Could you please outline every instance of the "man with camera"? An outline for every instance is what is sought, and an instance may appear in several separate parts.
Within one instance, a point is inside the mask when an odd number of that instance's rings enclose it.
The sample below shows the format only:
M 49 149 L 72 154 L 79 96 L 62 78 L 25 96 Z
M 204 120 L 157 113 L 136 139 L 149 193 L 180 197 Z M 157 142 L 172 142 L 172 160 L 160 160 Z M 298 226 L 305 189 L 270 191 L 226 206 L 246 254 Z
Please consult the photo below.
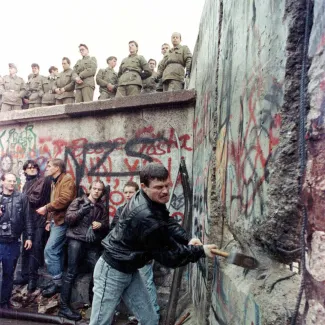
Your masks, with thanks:
M 92 273 L 96 263 L 100 256 L 101 248 L 101 240 L 107 235 L 109 226 L 109 217 L 101 200 L 105 193 L 105 187 L 103 182 L 99 180 L 93 182 L 90 186 L 90 195 L 77 198 L 71 203 L 67 211 L 65 218 L 68 228 L 66 235 L 68 239 L 68 269 L 63 281 L 60 298 L 60 308 L 59 315 L 69 319 L 77 321 L 81 319 L 81 314 L 71 309 L 70 305 L 70 301 L 73 283 L 78 271 L 78 266 L 81 260 L 89 264 Z M 89 286 L 90 302 L 92 299 L 92 290 L 93 284 L 92 280 Z
M 10 301 L 13 285 L 14 270 L 20 251 L 20 244 L 19 239 L 24 229 L 25 230 L 27 238 L 24 245 L 24 249 L 29 250 L 32 246 L 33 227 L 30 215 L 28 199 L 24 194 L 14 190 L 17 183 L 16 175 L 12 173 L 7 173 L 1 176 L 2 184 L 2 192 L 0 195 L 0 262 L 2 262 L 2 271 L 3 269 L 1 292 L 1 297 L 0 308 L 11 308 Z

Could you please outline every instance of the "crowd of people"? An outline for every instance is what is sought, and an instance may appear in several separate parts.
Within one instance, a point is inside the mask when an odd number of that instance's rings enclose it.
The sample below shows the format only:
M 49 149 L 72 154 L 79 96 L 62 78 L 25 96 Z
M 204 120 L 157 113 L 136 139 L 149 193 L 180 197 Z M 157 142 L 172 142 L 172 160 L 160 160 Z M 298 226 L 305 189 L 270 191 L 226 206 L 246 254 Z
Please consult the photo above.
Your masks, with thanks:
M 38 164 L 32 160 L 25 161 L 23 168 L 26 180 L 21 192 L 16 189 L 16 175 L 10 172 L 2 175 L 2 190 L 0 194 L 0 261 L 3 268 L 0 307 L 7 309 L 12 307 L 10 298 L 14 284 L 26 284 L 29 294 L 38 287 L 38 272 L 43 260 L 52 281 L 41 293 L 46 299 L 60 293 L 60 316 L 77 321 L 81 319 L 80 313 L 72 308 L 70 302 L 72 289 L 80 264 L 87 263 L 94 277 L 89 286 L 89 299 L 92 303 L 90 325 L 111 325 L 117 304 L 122 300 L 142 325 L 157 325 L 159 320 L 159 308 L 152 267 L 154 259 L 166 267 L 176 268 L 198 260 L 207 256 L 212 258 L 215 245 L 203 245 L 197 237 L 191 239 L 182 227 L 169 214 L 166 205 L 170 197 L 170 181 L 168 171 L 163 165 L 156 163 L 149 163 L 140 172 L 140 189 L 137 183 L 129 181 L 123 187 L 126 203 L 118 208 L 111 224 L 102 200 L 105 195 L 105 183 L 99 179 L 92 182 L 87 194 L 77 198 L 77 190 L 73 178 L 67 173 L 64 161 L 60 159 L 51 159 L 47 164 L 45 175 L 41 176 Z M 22 268 L 21 277 L 14 280 L 15 269 L 22 246 Z M 44 248 L 43 237 L 46 232 L 50 232 Z M 63 264 L 65 251 L 67 255 L 67 265 Z
M 71 60 L 67 57 L 62 57 L 62 65 L 63 71 L 59 73 L 58 68 L 54 66 L 49 67 L 49 77 L 40 75 L 40 66 L 36 63 L 31 64 L 32 72 L 28 77 L 28 82 L 24 82 L 23 78 L 17 76 L 17 66 L 13 63 L 9 63 L 9 75 L 0 78 L 0 96 L 1 112 L 14 110 L 65 104 L 93 101 L 96 82 L 100 93 L 99 100 L 105 100 L 117 97 L 133 96 L 142 93 L 149 93 L 165 91 L 174 91 L 184 89 L 184 79 L 190 76 L 192 53 L 186 45 L 181 45 L 181 33 L 173 33 L 171 37 L 172 47 L 165 43 L 160 47 L 164 58 L 159 62 L 157 72 L 156 69 L 157 63 L 155 59 L 146 60 L 143 56 L 138 54 L 138 43 L 134 41 L 129 41 L 129 55 L 121 61 L 118 73 L 114 70 L 118 60 L 114 55 L 107 58 L 107 68 L 97 70 L 97 61 L 95 57 L 89 55 L 89 50 L 86 44 L 79 44 L 79 50 L 82 57 L 71 69 Z

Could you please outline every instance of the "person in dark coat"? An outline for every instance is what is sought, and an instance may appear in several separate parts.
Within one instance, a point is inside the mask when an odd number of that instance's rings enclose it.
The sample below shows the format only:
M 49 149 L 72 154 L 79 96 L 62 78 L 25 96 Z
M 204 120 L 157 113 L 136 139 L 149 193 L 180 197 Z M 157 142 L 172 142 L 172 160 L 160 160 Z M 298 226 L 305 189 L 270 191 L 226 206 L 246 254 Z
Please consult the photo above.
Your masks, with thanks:
M 32 222 L 34 235 L 33 238 L 33 245 L 31 250 L 22 250 L 22 263 L 21 278 L 14 279 L 14 284 L 28 284 L 27 290 L 32 293 L 37 288 L 38 270 L 42 264 L 43 260 L 44 244 L 44 240 L 46 220 L 44 217 L 36 213 L 36 209 L 50 201 L 51 183 L 51 179 L 48 177 L 40 177 L 40 170 L 38 164 L 33 160 L 28 160 L 24 163 L 23 168 L 26 178 L 26 182 L 23 187 L 22 191 L 28 198 L 30 205 L 30 211 Z M 25 230 L 23 233 L 23 242 L 25 241 L 27 234 Z
M 102 197 L 105 193 L 105 187 L 103 181 L 95 181 L 90 185 L 90 195 L 77 198 L 70 204 L 65 217 L 65 221 L 68 226 L 66 235 L 68 239 L 68 269 L 63 281 L 60 298 L 60 306 L 59 315 L 66 318 L 77 321 L 81 319 L 81 315 L 77 312 L 71 309 L 70 304 L 71 293 L 73 284 L 78 272 L 78 265 L 81 261 L 86 262 L 90 265 L 92 273 L 98 258 L 99 260 L 101 249 L 101 241 L 107 234 L 109 230 L 109 216 L 105 212 L 105 208 L 101 200 Z M 92 289 L 92 282 L 90 285 L 90 292 Z

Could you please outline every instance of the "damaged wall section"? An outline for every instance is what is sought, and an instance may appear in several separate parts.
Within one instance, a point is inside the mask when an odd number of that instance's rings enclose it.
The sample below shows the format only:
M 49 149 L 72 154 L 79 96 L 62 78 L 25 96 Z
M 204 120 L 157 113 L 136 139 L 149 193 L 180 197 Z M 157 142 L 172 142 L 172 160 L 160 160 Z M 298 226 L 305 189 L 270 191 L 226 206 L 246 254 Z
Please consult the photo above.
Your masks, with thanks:
M 194 136 L 193 175 L 194 200 L 193 233 L 207 243 L 215 243 L 225 250 L 238 249 L 257 258 L 261 264 L 259 270 L 246 272 L 239 267 L 227 264 L 218 258 L 213 265 L 194 265 L 192 274 L 193 298 L 198 314 L 200 324 L 257 324 L 270 325 L 286 324 L 292 318 L 301 277 L 286 266 L 299 258 L 299 237 L 301 214 L 299 208 L 299 168 L 298 145 L 299 101 L 300 72 L 306 8 L 305 1 L 227 1 L 217 1 L 207 0 L 204 9 L 196 48 L 194 53 L 191 86 L 197 90 L 197 101 L 195 111 Z

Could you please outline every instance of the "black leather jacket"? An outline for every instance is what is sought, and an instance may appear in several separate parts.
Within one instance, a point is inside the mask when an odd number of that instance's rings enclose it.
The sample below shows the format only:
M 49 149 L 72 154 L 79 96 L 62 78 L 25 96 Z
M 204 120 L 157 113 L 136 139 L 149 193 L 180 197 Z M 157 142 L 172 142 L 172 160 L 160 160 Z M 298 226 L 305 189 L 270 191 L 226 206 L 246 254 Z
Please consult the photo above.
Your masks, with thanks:
M 116 226 L 102 242 L 105 249 L 102 258 L 111 266 L 121 272 L 128 273 L 132 273 L 143 266 L 152 259 L 156 260 L 167 267 L 176 268 L 187 264 L 191 262 L 195 262 L 200 258 L 205 256 L 203 246 L 199 246 L 187 245 L 190 239 L 183 228 L 170 216 L 165 204 L 161 204 L 154 202 L 140 189 L 132 198 L 123 211 Z
M 26 195 L 22 193 L 14 191 L 12 195 L 8 198 L 5 205 L 6 213 L 6 218 L 10 219 L 11 229 L 11 236 L 0 236 L 0 242 L 10 242 L 18 240 L 24 229 L 26 233 L 26 240 L 32 240 L 33 235 L 33 231 L 32 218 L 30 214 L 30 211 L 28 199 Z M 0 193 L 0 197 L 4 194 Z M 1 223 L 1 216 L 0 218 L 0 225 Z
M 99 222 L 103 225 L 99 229 L 94 231 L 95 235 L 99 245 L 101 240 L 108 234 L 109 228 L 109 218 L 105 211 L 105 207 L 101 201 L 96 202 L 91 209 L 89 215 L 80 217 L 78 214 L 80 207 L 85 203 L 90 201 L 86 196 L 82 196 L 84 197 L 77 198 L 71 203 L 66 213 L 65 217 L 65 221 L 68 225 L 68 227 L 66 235 L 67 237 L 86 242 L 86 234 L 90 225 L 95 221 Z

